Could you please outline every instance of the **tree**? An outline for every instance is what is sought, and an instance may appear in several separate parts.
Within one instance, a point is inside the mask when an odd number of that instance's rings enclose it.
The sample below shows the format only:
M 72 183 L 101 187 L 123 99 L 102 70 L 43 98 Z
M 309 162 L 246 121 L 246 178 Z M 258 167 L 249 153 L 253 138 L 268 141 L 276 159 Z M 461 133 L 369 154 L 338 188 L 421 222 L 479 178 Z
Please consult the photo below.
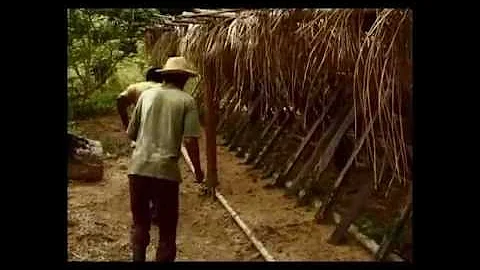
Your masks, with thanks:
M 68 14 L 68 82 L 70 98 L 75 101 L 81 103 L 88 99 L 93 93 L 102 88 L 109 78 L 115 73 L 117 65 L 122 59 L 134 55 L 137 51 L 137 41 L 143 34 L 144 28 L 154 20 L 159 11 L 152 9 L 69 9 Z

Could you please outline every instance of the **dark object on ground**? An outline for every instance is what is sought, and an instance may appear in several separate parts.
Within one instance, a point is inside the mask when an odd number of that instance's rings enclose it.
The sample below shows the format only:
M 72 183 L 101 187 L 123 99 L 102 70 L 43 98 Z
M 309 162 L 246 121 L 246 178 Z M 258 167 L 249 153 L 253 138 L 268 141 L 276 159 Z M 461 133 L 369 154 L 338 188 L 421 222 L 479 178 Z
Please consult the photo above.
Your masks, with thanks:
M 79 180 L 89 182 L 94 182 L 102 180 L 103 178 L 104 167 L 102 158 L 103 156 L 103 149 L 101 143 L 98 141 L 91 140 L 69 133 L 68 134 L 68 178 L 74 180 Z

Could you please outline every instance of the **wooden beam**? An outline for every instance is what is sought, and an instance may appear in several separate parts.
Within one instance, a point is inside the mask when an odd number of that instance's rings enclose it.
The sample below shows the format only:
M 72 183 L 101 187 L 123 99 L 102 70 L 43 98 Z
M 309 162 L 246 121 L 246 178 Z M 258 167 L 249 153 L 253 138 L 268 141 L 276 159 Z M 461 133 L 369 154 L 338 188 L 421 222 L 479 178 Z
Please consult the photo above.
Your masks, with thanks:
M 332 188 L 324 201 L 325 202 L 315 215 L 315 217 L 318 223 L 328 218 L 328 214 L 331 214 L 330 210 L 331 210 L 332 203 L 338 194 L 341 185 L 346 174 L 350 168 L 353 163 L 353 161 L 360 151 L 371 128 L 367 128 L 367 129 L 362 136 L 358 142 L 353 152 L 342 170 L 336 180 Z M 372 124 L 371 126 L 373 126 L 373 122 Z
M 215 98 L 216 94 L 212 84 L 206 84 L 204 95 L 204 100 L 206 105 L 207 113 L 205 114 L 206 118 L 205 120 L 206 126 L 206 143 L 207 165 L 207 176 L 206 185 L 210 190 L 214 191 L 214 188 L 218 185 L 217 164 L 216 139 L 216 132 L 218 105 Z M 212 195 L 216 193 L 213 192 Z
M 229 117 L 231 117 L 234 112 L 235 108 L 238 104 L 237 98 L 235 97 L 232 102 L 226 105 L 225 112 L 222 113 L 222 115 L 221 119 L 216 128 L 217 132 L 220 132 L 223 128 Z
M 320 126 L 321 123 L 323 122 L 326 115 L 338 95 L 338 90 L 334 97 L 329 100 L 329 102 L 322 112 L 317 121 L 313 125 L 306 137 L 305 137 L 295 153 L 289 160 L 284 170 L 280 174 L 276 174 L 273 179 L 274 185 L 279 186 L 283 185 L 285 182 L 285 178 L 294 166 L 295 166 L 298 159 L 303 152 L 305 148 L 310 142 L 313 136 Z
M 341 115 L 338 115 L 332 122 L 329 126 L 327 130 L 326 130 L 318 141 L 316 146 L 309 158 L 302 168 L 300 172 L 297 176 L 293 181 L 286 182 L 286 195 L 291 196 L 297 193 L 303 183 L 306 176 L 311 172 L 312 168 L 315 164 L 321 157 L 323 148 L 325 143 L 334 133 L 339 124 L 342 119 Z
M 230 115 L 236 104 L 235 103 L 239 95 L 235 95 L 236 93 L 233 86 L 227 95 L 226 104 L 222 106 L 221 110 L 224 110 L 220 118 L 216 128 L 217 132 L 222 128 L 226 120 Z
M 247 117 L 237 130 L 235 135 L 233 137 L 230 142 L 229 151 L 230 151 L 234 150 L 237 145 L 238 141 L 242 138 L 244 133 L 243 132 L 251 122 L 251 117 L 257 109 L 259 106 L 261 102 L 261 96 L 258 96 L 255 100 L 252 105 L 251 110 L 248 114 Z
M 224 196 L 219 192 L 215 190 L 215 196 L 220 202 L 227 210 L 240 227 L 265 259 L 267 261 L 274 261 L 273 257 L 270 254 L 265 248 L 261 242 L 255 237 L 250 229 L 240 218 L 238 214 L 228 203 Z M 185 147 L 182 144 L 181 152 L 188 167 L 193 174 L 195 173 L 195 169 L 192 162 Z
M 196 13 L 192 12 L 183 12 L 182 15 L 176 16 L 177 17 L 183 18 L 204 17 L 218 17 L 233 18 L 237 16 L 238 15 L 234 12 L 237 11 L 241 11 L 241 9 L 222 10 L 218 11 L 200 11 L 198 8 Z
M 224 143 L 222 143 L 223 146 L 227 146 L 235 134 L 236 128 L 239 124 L 237 120 L 235 123 L 233 123 L 234 128 L 229 131 L 224 133 Z M 235 113 L 241 114 L 241 101 L 240 99 L 231 105 L 233 105 L 233 110 L 230 115 L 231 115 L 230 118 Z M 224 122 L 223 127 L 225 124 Z
M 372 239 L 369 238 L 365 235 L 361 233 L 358 227 L 353 224 L 350 224 L 352 225 L 348 228 L 348 232 L 352 234 L 356 240 L 369 250 L 372 254 L 376 254 L 379 248 L 378 244 Z M 404 261 L 403 259 L 396 254 L 392 253 L 390 253 L 387 258 L 391 261 L 395 261 L 399 262 Z M 338 213 L 334 212 L 333 216 L 335 223 L 339 224 L 341 222 L 341 218 L 342 218 Z
M 193 24 L 205 24 L 210 22 L 211 21 L 207 18 L 203 17 L 199 17 L 195 18 L 177 18 L 171 21 L 174 22 L 182 23 Z
M 283 130 L 286 126 L 290 119 L 291 115 L 291 113 L 287 111 L 286 115 L 281 124 L 279 128 L 277 128 L 272 136 L 267 143 L 262 149 L 259 154 L 256 158 L 253 164 L 254 168 L 258 168 L 258 166 L 261 161 L 269 150 L 277 138 L 278 136 Z
M 410 182 L 409 191 L 407 197 L 407 202 L 401 212 L 400 218 L 396 222 L 392 231 L 390 235 L 384 236 L 383 240 L 376 254 L 375 255 L 375 259 L 379 261 L 384 261 L 391 250 L 393 245 L 392 245 L 395 240 L 399 237 L 400 233 L 405 225 L 409 216 L 411 215 L 412 209 L 412 185 Z
M 373 188 L 373 178 L 369 178 L 367 182 L 363 184 L 363 185 L 357 194 L 353 195 L 355 196 L 352 202 L 348 211 L 343 217 L 341 221 L 338 225 L 335 230 L 329 238 L 328 243 L 335 245 L 341 244 L 345 242 L 347 233 L 348 233 L 348 229 L 353 222 L 359 215 L 361 211 L 364 207 L 368 198 L 372 194 Z
M 180 22 L 174 21 L 168 22 L 164 21 L 166 22 L 162 22 L 159 24 L 170 26 L 189 26 L 189 23 L 184 22 Z
M 245 159 L 244 163 L 247 164 L 251 163 L 255 158 L 259 150 L 258 148 L 260 147 L 261 143 L 273 125 L 277 120 L 282 113 L 282 110 L 277 110 L 279 111 L 276 111 L 273 117 L 269 122 L 262 132 L 258 140 L 253 141 L 253 147 L 251 147 L 246 155 L 246 159 Z
M 381 111 L 380 109 L 370 121 L 364 132 L 357 143 L 352 154 L 348 160 L 346 164 L 340 173 L 331 190 L 324 201 L 324 203 L 320 209 L 316 212 L 315 219 L 319 222 L 324 219 L 331 214 L 332 203 L 335 199 L 338 194 L 341 185 L 346 174 L 350 168 L 354 160 L 360 151 L 368 135 L 373 127 L 373 125 L 377 119 Z M 391 88 L 389 88 L 383 97 L 381 101 L 382 105 L 390 98 Z
M 355 117 L 355 110 L 353 106 L 348 110 L 348 112 L 332 138 L 329 142 L 320 160 L 317 164 L 314 169 L 317 172 L 315 177 L 307 180 L 304 187 L 299 193 L 304 195 L 299 197 L 299 204 L 304 205 L 309 199 L 311 194 L 312 184 L 320 178 L 322 174 L 325 170 L 330 162 L 342 138 L 345 134 L 349 127 L 353 124 Z

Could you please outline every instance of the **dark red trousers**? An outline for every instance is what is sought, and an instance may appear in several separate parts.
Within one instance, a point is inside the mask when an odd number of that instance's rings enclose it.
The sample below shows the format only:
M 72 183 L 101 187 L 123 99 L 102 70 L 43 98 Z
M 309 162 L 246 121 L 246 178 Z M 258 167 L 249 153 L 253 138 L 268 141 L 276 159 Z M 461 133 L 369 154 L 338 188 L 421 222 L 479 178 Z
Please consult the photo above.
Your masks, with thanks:
M 131 233 L 131 240 L 133 252 L 133 261 L 145 261 L 146 257 L 146 249 L 150 242 L 150 234 L 149 234 L 152 218 L 152 213 L 150 207 L 150 202 L 153 202 L 154 214 L 158 220 L 157 224 L 159 228 L 159 240 L 156 253 L 156 261 L 174 261 L 176 257 L 176 230 L 178 221 L 179 205 L 179 183 L 174 181 L 136 175 L 129 175 L 130 196 L 131 208 L 133 219 L 133 223 Z

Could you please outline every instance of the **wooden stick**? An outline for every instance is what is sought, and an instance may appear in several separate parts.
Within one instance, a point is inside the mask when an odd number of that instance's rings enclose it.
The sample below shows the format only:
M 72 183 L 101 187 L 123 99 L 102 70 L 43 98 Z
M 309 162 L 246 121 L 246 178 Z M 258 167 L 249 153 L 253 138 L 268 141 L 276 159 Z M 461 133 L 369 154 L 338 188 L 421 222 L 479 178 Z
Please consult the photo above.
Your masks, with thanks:
M 281 173 L 276 175 L 273 180 L 274 184 L 278 186 L 283 184 L 284 183 L 284 179 L 295 165 L 297 163 L 298 159 L 303 152 L 305 148 L 310 142 L 313 137 L 313 134 L 316 132 L 323 120 L 323 117 L 320 117 L 314 124 L 307 135 L 303 140 L 301 144 L 298 148 L 296 152 L 294 154 L 289 160 L 285 168 Z
M 246 129 L 251 122 L 251 117 L 255 112 L 258 107 L 259 107 L 261 99 L 259 95 L 252 105 L 251 110 L 248 114 L 247 118 L 245 119 L 243 123 L 237 131 L 236 133 L 230 142 L 229 150 L 232 151 L 236 147 L 239 140 L 243 137 L 244 133 L 243 131 Z
M 215 189 L 215 195 L 216 197 L 226 209 L 230 214 L 237 224 L 242 230 L 254 245 L 264 258 L 267 261 L 276 261 L 273 257 L 266 249 L 260 241 L 255 237 L 253 233 L 248 227 L 241 219 L 240 217 L 228 203 L 222 194 Z M 191 172 L 194 174 L 195 170 L 187 151 L 182 144 L 181 152 Z
M 375 256 L 376 260 L 380 261 L 384 261 L 386 257 L 386 254 L 389 254 L 392 248 L 393 243 L 399 236 L 401 231 L 406 223 L 407 219 L 410 215 L 412 208 L 412 186 L 410 183 L 409 191 L 407 197 L 407 203 L 402 210 L 400 217 L 395 224 L 392 232 L 390 235 L 384 236 L 383 240 Z
M 248 227 L 241 219 L 237 213 L 231 208 L 225 198 L 218 191 L 214 191 L 217 198 L 227 210 L 245 234 L 255 246 L 257 249 L 262 255 L 266 261 L 275 261 L 275 260 L 272 255 L 268 252 L 261 242 L 255 237 L 253 233 Z
M 327 196 L 325 202 L 322 206 L 317 212 L 315 216 L 317 222 L 327 217 L 330 213 L 331 207 L 335 197 L 338 195 L 339 189 L 342 184 L 344 178 L 346 174 L 350 168 L 355 158 L 358 154 L 362 147 L 370 131 L 373 127 L 373 125 L 380 113 L 378 110 L 375 115 L 370 121 L 366 129 L 357 143 L 352 154 L 336 180 L 333 187 Z M 382 103 L 385 102 L 390 95 L 391 91 L 391 88 L 389 88 L 382 99 Z
M 315 162 L 320 159 L 324 145 L 327 139 L 331 137 L 339 123 L 343 119 L 338 115 L 329 126 L 327 130 L 324 133 L 318 141 L 316 146 L 309 158 L 302 168 L 300 172 L 295 179 L 291 183 L 287 182 L 287 186 L 286 195 L 293 195 L 297 193 L 301 186 L 304 182 L 304 180 L 308 173 L 310 173 Z
M 320 126 L 330 108 L 338 96 L 340 91 L 336 91 L 333 97 L 329 101 L 327 105 L 323 110 L 317 121 L 313 125 L 306 137 L 303 140 L 301 144 L 291 159 L 289 160 L 285 169 L 279 176 L 275 177 L 274 181 L 275 185 L 279 186 L 284 184 L 285 180 L 281 178 L 286 177 L 288 173 L 289 173 L 296 163 L 298 159 L 303 152 L 305 148 L 310 142 L 314 134 Z
M 348 229 L 355 219 L 359 216 L 360 212 L 364 207 L 368 198 L 371 194 L 373 189 L 373 178 L 367 181 L 362 187 L 351 203 L 350 208 L 336 228 L 330 237 L 328 243 L 335 245 L 343 243 L 346 238 L 346 236 Z
M 283 130 L 286 126 L 287 122 L 288 123 L 291 116 L 291 113 L 287 112 L 287 114 L 283 121 L 282 122 L 279 128 L 277 128 L 272 136 L 267 143 L 262 149 L 259 154 L 256 158 L 253 164 L 253 165 L 256 169 L 257 167 L 260 162 L 265 156 L 268 151 L 278 136 Z
M 236 95 L 232 100 L 228 102 L 228 104 L 224 106 L 225 110 L 225 113 L 223 113 L 221 118 L 216 128 L 217 132 L 222 128 L 228 117 L 230 117 L 238 102 L 237 101 L 237 97 L 238 99 L 239 95 Z
M 346 174 L 350 168 L 353 163 L 353 161 L 358 154 L 363 145 L 368 134 L 369 134 L 370 128 L 367 129 L 362 136 L 356 146 L 353 152 L 348 160 L 346 164 L 335 181 L 334 185 L 326 197 L 325 202 L 315 215 L 317 222 L 319 222 L 324 219 L 326 219 L 328 214 L 331 209 L 332 204 L 334 200 L 338 194 L 340 187 Z M 373 127 L 373 122 L 372 125 Z
M 229 117 L 231 112 L 230 110 L 233 105 L 231 104 L 235 102 L 236 97 L 234 97 L 235 93 L 235 91 L 233 87 L 231 87 L 227 94 L 224 104 L 221 108 L 220 110 L 224 112 L 220 115 L 217 126 L 217 132 L 222 128 L 223 124 L 228 117 Z M 231 99 L 234 98 L 233 100 Z
M 348 229 L 348 232 L 352 234 L 356 240 L 369 250 L 372 254 L 376 254 L 378 252 L 379 246 L 373 239 L 371 239 L 363 234 L 359 231 L 358 227 L 353 224 L 352 223 Z M 404 261 L 401 257 L 393 253 L 388 254 L 388 259 L 392 261 Z M 341 222 L 341 217 L 338 213 L 334 212 L 333 217 L 335 221 L 337 224 Z
M 234 128 L 224 134 L 224 143 L 221 145 L 225 146 L 228 145 L 235 134 L 236 130 L 236 127 L 242 123 L 243 122 L 237 123 L 240 121 L 235 121 L 233 124 Z M 232 113 L 230 114 L 232 115 L 235 113 L 241 114 L 241 100 L 239 100 L 234 104 Z
M 215 98 L 215 90 L 212 85 L 206 84 L 204 91 L 204 98 L 207 109 L 206 117 L 205 121 L 206 125 L 206 143 L 207 165 L 207 183 L 206 183 L 209 188 L 214 188 L 218 183 L 217 168 L 216 135 L 217 117 L 216 112 L 218 112 L 218 103 Z
M 248 164 L 255 160 L 254 159 L 259 151 L 258 147 L 259 148 L 266 135 L 267 135 L 271 128 L 283 112 L 279 109 L 274 115 L 262 132 L 259 139 L 254 141 L 252 147 L 250 147 L 249 151 L 248 151 L 246 160 L 243 163 Z
M 318 180 L 327 167 L 331 160 L 342 138 L 350 126 L 354 123 L 355 113 L 354 107 L 351 107 L 348 112 L 338 129 L 333 136 L 329 142 L 326 148 L 319 161 L 315 167 L 316 172 L 315 177 L 307 180 L 304 187 L 300 193 L 304 195 L 299 198 L 300 205 L 303 205 L 310 198 L 312 186 L 314 182 Z

